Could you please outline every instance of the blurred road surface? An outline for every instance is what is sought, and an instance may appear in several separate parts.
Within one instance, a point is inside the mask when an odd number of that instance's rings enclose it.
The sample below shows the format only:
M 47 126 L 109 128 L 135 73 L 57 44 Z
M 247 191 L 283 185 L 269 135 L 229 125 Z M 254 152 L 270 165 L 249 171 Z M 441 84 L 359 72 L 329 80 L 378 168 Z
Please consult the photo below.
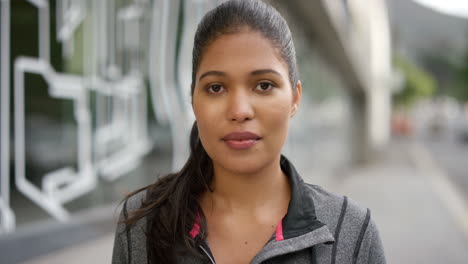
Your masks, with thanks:
M 454 183 L 463 195 L 464 199 L 468 200 L 468 142 L 463 142 L 453 127 L 449 127 L 444 131 L 439 134 L 432 134 L 421 135 L 421 140 L 446 173 Z

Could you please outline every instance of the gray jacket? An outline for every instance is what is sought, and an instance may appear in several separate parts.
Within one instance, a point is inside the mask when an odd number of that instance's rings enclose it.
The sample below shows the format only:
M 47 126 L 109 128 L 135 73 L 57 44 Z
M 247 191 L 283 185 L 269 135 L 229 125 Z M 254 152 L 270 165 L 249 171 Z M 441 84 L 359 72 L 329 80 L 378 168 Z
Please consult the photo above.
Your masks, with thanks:
M 281 163 L 282 169 L 289 178 L 292 190 L 290 202 L 287 213 L 280 224 L 283 228 L 278 228 L 270 240 L 264 247 L 253 259 L 251 263 L 293 263 L 346 264 L 381 264 L 386 263 L 382 245 L 376 225 L 371 216 L 369 209 L 363 208 L 347 197 L 331 193 L 318 186 L 305 183 L 288 160 L 282 156 Z M 146 242 L 145 230 L 148 221 L 144 219 L 139 221 L 136 225 L 126 229 L 124 224 L 117 225 L 113 254 L 112 264 L 134 264 L 147 263 Z M 214 264 L 214 259 L 206 243 L 200 243 L 199 248 L 203 258 L 182 253 L 178 257 L 178 263 L 209 264 Z M 142 192 L 128 199 L 124 206 L 120 217 L 126 217 L 128 211 L 138 208 L 146 193 Z

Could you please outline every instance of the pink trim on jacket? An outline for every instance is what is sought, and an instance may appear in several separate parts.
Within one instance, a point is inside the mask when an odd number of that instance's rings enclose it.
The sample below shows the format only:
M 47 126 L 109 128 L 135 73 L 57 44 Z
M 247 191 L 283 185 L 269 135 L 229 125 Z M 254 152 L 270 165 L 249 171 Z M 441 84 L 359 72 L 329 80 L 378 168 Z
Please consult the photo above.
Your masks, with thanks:
M 189 233 L 189 234 L 193 239 L 199 234 L 200 230 L 200 224 L 201 218 L 199 213 L 197 213 L 197 216 L 193 225 L 193 227 Z M 284 239 L 283 233 L 282 220 L 284 219 L 281 219 L 276 228 L 275 235 L 275 240 L 278 241 L 283 241 Z
M 200 230 L 200 226 L 199 224 L 201 220 L 200 214 L 198 212 L 193 226 L 193 227 L 189 233 L 189 235 L 193 238 L 194 238 L 199 234 Z
M 276 241 L 283 241 L 284 239 L 283 233 L 282 220 L 283 220 L 282 218 L 277 226 L 275 234 Z

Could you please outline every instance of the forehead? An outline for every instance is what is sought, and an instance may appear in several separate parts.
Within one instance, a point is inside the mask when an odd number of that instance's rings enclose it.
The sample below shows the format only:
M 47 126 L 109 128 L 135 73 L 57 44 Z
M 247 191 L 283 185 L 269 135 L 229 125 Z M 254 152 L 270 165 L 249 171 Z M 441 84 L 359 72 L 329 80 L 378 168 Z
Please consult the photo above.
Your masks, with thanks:
M 199 75 L 208 70 L 217 70 L 229 72 L 250 72 L 253 70 L 270 68 L 276 70 L 286 77 L 288 72 L 287 66 L 276 47 L 272 43 L 269 39 L 265 37 L 260 33 L 252 31 L 241 31 L 243 32 L 222 35 L 213 41 L 204 51 L 197 74 Z

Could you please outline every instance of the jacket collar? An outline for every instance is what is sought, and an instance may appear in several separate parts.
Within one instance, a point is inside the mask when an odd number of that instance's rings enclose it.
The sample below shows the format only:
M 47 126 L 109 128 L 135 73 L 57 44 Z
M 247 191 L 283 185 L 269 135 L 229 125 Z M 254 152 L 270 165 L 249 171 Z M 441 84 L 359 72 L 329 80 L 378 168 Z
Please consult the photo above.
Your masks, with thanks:
M 286 157 L 281 156 L 281 167 L 284 173 L 288 176 L 291 187 L 291 198 L 286 216 L 280 222 L 276 231 L 275 239 L 271 239 L 257 255 L 256 255 L 250 264 L 257 264 L 262 263 L 266 260 L 278 256 L 294 252 L 313 247 L 315 245 L 324 243 L 329 244 L 334 243 L 334 238 L 326 225 L 318 220 L 315 211 L 312 189 L 309 188 Z
M 312 190 L 308 187 L 289 160 L 285 156 L 281 155 L 280 164 L 282 171 L 288 176 L 291 189 L 291 198 L 286 215 L 280 222 L 277 227 L 275 234 L 275 241 L 281 241 L 319 232 L 322 238 L 320 241 L 314 241 L 317 243 L 327 243 L 335 241 L 325 224 L 318 220 L 315 212 L 315 208 L 312 196 Z M 197 237 L 200 231 L 200 216 L 198 213 L 193 226 L 189 233 L 192 238 Z
M 287 239 L 297 237 L 311 232 L 326 225 L 318 220 L 315 211 L 314 202 L 312 196 L 312 190 L 308 187 L 289 160 L 284 156 L 282 154 L 280 162 L 282 171 L 288 176 L 291 187 L 291 199 L 289 204 L 287 213 L 280 224 L 282 226 L 282 238 Z M 279 236 L 278 231 L 281 231 L 277 229 L 276 240 L 281 240 L 281 233 Z

